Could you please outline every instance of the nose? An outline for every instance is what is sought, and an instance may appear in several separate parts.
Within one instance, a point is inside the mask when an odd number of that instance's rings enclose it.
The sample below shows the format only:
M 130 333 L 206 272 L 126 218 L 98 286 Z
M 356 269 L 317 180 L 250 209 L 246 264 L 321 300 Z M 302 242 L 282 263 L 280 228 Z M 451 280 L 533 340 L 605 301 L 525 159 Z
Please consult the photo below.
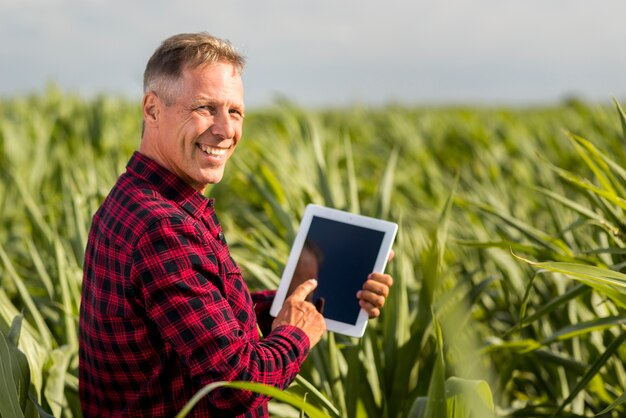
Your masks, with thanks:
M 219 112 L 215 115 L 213 119 L 213 123 L 210 128 L 210 132 L 214 135 L 223 139 L 232 139 L 235 134 L 235 128 L 234 123 L 231 119 L 228 113 Z

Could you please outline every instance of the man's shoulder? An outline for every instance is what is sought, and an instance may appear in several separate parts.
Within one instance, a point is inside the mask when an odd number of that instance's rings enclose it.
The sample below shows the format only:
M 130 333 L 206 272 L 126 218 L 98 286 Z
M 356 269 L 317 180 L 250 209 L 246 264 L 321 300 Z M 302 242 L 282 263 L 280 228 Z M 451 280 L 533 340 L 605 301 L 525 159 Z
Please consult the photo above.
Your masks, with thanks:
M 120 177 L 95 215 L 94 219 L 107 229 L 114 233 L 131 230 L 134 236 L 143 234 L 150 226 L 166 218 L 181 220 L 187 218 L 186 214 L 178 204 L 162 195 L 156 186 L 125 173 Z
M 157 186 L 126 173 L 119 178 L 111 192 L 110 197 L 134 212 L 138 211 L 142 212 L 149 208 L 151 214 L 158 217 L 182 211 L 181 208 L 173 201 L 165 197 L 159 190 Z

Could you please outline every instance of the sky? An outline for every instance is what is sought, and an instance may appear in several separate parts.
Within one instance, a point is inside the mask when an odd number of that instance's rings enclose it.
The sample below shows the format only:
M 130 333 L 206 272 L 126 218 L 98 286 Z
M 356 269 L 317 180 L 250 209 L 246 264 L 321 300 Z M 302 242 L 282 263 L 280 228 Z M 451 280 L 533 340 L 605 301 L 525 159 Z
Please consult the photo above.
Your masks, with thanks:
M 41 91 L 52 83 L 69 92 L 90 95 L 105 93 L 142 99 L 142 72 L 150 55 L 162 40 L 175 33 L 204 31 L 229 40 L 248 58 L 243 77 L 247 107 L 271 105 L 279 96 L 305 107 L 342 106 L 355 104 L 380 105 L 391 103 L 418 104 L 531 104 L 552 103 L 573 97 L 598 102 L 626 99 L 626 1 L 622 0 L 323 0 L 203 1 L 181 0 L 0 0 L 0 96 L 7 97 Z

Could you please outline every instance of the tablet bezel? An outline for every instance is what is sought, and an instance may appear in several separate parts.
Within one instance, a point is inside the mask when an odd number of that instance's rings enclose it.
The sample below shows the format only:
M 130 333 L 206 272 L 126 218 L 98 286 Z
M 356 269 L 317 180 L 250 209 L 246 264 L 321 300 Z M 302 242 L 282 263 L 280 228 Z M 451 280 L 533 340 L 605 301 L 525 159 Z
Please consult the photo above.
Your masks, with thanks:
M 270 311 L 270 315 L 277 316 L 283 304 L 292 279 L 313 219 L 317 217 L 383 232 L 383 237 L 374 265 L 372 272 L 383 273 L 389 257 L 398 227 L 396 223 L 313 204 L 308 204 L 302 218 L 301 223 L 294 241 L 273 302 Z M 356 323 L 352 324 L 325 318 L 327 330 L 353 337 L 362 337 L 368 321 L 368 314 L 360 308 Z M 358 306 L 358 301 L 355 294 L 354 304 Z M 362 280 L 365 282 L 366 276 Z

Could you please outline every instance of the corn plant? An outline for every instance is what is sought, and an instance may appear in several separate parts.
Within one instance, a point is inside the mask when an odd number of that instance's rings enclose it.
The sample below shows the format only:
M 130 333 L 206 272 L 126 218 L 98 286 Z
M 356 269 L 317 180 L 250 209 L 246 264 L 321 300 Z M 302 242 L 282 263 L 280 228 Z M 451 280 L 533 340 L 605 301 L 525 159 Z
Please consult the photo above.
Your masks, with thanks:
M 244 136 L 222 182 L 207 192 L 217 198 L 217 209 L 233 253 L 252 289 L 276 288 L 305 203 L 313 202 L 398 222 L 400 229 L 395 246 L 396 258 L 387 268 L 396 281 L 381 318 L 371 321 L 362 340 L 328 334 L 313 351 L 288 394 L 295 405 L 271 402 L 272 416 L 301 416 L 302 402 L 331 416 L 429 417 L 442 415 L 444 398 L 447 416 L 480 411 L 498 416 L 584 416 L 593 413 L 615 416 L 624 413 L 623 316 L 616 287 L 593 287 L 575 275 L 581 266 L 623 274 L 623 191 L 626 186 L 620 164 L 626 160 L 622 127 L 615 124 L 613 109 L 572 100 L 561 105 L 542 108 L 429 108 L 391 105 L 373 109 L 362 107 L 308 111 L 285 102 L 248 112 Z M 0 408 L 11 405 L 6 415 L 81 417 L 77 393 L 77 323 L 84 250 L 90 219 L 140 141 L 141 113 L 138 103 L 106 96 L 86 100 L 51 88 L 42 94 L 0 100 L 0 324 L 3 386 L 13 398 L 0 398 Z M 13 374 L 13 358 L 22 358 L 27 358 L 30 380 Z M 544 273 L 548 268 L 561 269 L 553 274 Z M 594 144 L 581 139 L 590 134 Z
M 491 344 L 484 349 L 492 353 L 506 365 L 499 373 L 503 380 L 502 384 L 514 385 L 512 404 L 519 405 L 511 413 L 515 416 L 582 416 L 589 411 L 605 416 L 621 416 L 624 412 L 624 393 L 626 381 L 622 344 L 626 338 L 624 325 L 626 320 L 626 275 L 620 272 L 624 267 L 623 217 L 626 176 L 623 168 L 588 141 L 574 134 L 565 133 L 581 162 L 576 170 L 568 170 L 541 160 L 564 184 L 560 187 L 534 186 L 534 190 L 546 199 L 542 209 L 551 215 L 550 231 L 542 231 L 524 220 L 486 204 L 472 203 L 489 218 L 495 218 L 504 241 L 470 244 L 486 248 L 508 248 L 516 258 L 535 268 L 535 274 L 531 274 L 517 308 L 517 317 L 498 335 L 494 335 Z M 616 102 L 622 128 L 626 127 L 626 118 Z

